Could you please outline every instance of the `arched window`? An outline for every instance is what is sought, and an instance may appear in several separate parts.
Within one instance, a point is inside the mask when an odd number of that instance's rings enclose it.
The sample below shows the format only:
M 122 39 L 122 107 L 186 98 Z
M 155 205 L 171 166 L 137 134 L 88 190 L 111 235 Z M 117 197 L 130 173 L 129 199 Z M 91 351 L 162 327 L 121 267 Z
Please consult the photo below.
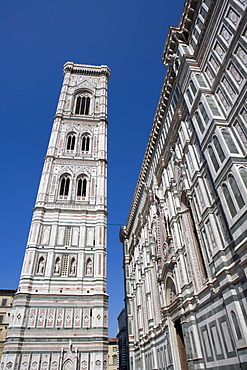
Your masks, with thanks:
M 230 132 L 226 130 L 222 130 L 222 133 L 226 143 L 228 147 L 230 152 L 233 153 L 238 153 L 238 150 L 231 136 Z
M 66 148 L 68 150 L 72 150 L 70 151 L 74 150 L 75 146 L 75 135 L 73 134 L 69 134 L 71 135 L 68 135 L 67 139 L 67 143 Z
M 203 104 L 200 102 L 198 106 L 203 118 L 203 119 L 206 124 L 209 122 L 209 118 L 205 108 Z
M 88 275 L 92 275 L 93 271 L 93 264 L 91 259 L 90 256 L 87 260 L 86 265 L 86 274 Z
M 201 118 L 198 112 L 195 112 L 195 116 L 196 120 L 202 134 L 204 131 L 204 126 L 202 122 Z
M 117 365 L 117 355 L 113 355 L 113 365 Z
M 236 335 L 238 340 L 242 339 L 242 335 L 239 325 L 237 317 L 234 311 L 231 311 L 231 316 L 235 331 Z
M 245 204 L 242 196 L 240 192 L 237 184 L 235 178 L 231 175 L 229 175 L 229 181 L 232 191 L 237 202 L 239 208 L 241 209 L 244 205 Z
M 166 291 L 166 295 L 167 305 L 170 305 L 176 298 L 176 296 L 177 294 L 175 285 L 172 279 L 169 277 L 167 280 Z
M 64 175 L 61 179 L 60 185 L 60 189 L 59 194 L 61 196 L 68 196 L 70 183 L 70 179 L 68 175 Z
M 247 170 L 245 168 L 241 168 L 240 170 L 240 174 L 244 183 L 247 189 Z
M 192 91 L 193 95 L 197 94 L 196 93 L 196 88 L 193 81 L 191 80 L 190 79 L 189 85 Z
M 89 115 L 90 101 L 90 97 L 86 96 L 77 96 L 76 103 L 75 114 L 84 115 Z
M 39 274 L 43 274 L 44 272 L 45 260 L 43 256 L 42 255 L 39 259 L 37 270 L 38 275 Z
M 60 268 L 61 262 L 60 257 L 57 257 L 55 261 L 54 269 L 54 273 L 58 273 L 56 274 L 60 273 Z
M 90 143 L 90 139 L 89 135 L 85 134 L 87 135 L 83 135 L 82 138 L 82 145 L 81 150 L 84 152 L 89 152 Z
M 222 187 L 223 193 L 228 207 L 231 215 L 233 218 L 237 213 L 236 208 L 234 204 L 229 191 L 226 184 L 223 184 Z
M 77 182 L 77 197 L 84 197 L 86 196 L 87 188 L 87 180 L 84 178 L 79 178 Z
M 219 165 L 214 152 L 211 146 L 209 146 L 208 149 L 211 160 L 215 170 L 217 172 L 219 168 Z
M 215 135 L 213 138 L 213 142 L 218 155 L 220 159 L 221 163 L 223 162 L 225 158 L 225 154 L 224 153 L 217 137 Z

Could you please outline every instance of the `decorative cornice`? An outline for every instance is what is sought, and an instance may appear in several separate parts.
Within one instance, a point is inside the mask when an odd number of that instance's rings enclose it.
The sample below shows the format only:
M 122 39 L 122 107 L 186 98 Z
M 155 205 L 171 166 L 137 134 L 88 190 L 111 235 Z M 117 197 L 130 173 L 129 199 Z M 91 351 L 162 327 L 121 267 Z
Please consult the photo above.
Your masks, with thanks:
M 176 53 L 176 49 L 178 41 L 180 40 L 186 43 L 188 43 L 189 36 L 192 29 L 192 25 L 193 25 L 196 12 L 200 0 L 186 0 L 180 22 L 178 27 L 170 26 L 168 34 L 166 41 L 162 59 L 164 65 L 168 65 L 173 58 L 174 53 Z
M 64 64 L 64 69 L 63 67 L 64 74 L 68 73 L 89 76 L 105 76 L 108 80 L 110 76 L 110 71 L 109 67 L 105 65 L 97 66 L 90 65 L 76 64 L 72 62 L 68 62 Z
M 166 115 L 167 110 L 169 107 L 168 103 L 171 92 L 174 86 L 174 82 L 175 74 L 173 68 L 169 66 L 166 74 L 159 100 L 154 119 L 149 138 L 145 153 L 136 187 L 131 206 L 128 218 L 126 225 L 126 234 L 128 235 L 132 223 L 137 211 L 137 209 L 146 179 L 148 171 L 150 167 L 153 156 L 162 125 Z

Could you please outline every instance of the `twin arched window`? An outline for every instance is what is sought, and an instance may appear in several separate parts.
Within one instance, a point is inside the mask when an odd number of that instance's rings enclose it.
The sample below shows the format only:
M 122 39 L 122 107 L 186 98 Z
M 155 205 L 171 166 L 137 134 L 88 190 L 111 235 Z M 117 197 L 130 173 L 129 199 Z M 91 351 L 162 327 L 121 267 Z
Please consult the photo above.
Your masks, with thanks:
M 77 178 L 76 193 L 77 200 L 79 200 L 86 197 L 87 193 L 87 179 L 82 177 Z M 59 196 L 65 199 L 67 199 L 68 194 L 69 196 L 70 184 L 70 179 L 69 175 L 63 175 L 61 178 L 60 183 Z
M 82 115 L 89 115 L 90 103 L 90 97 L 86 96 L 77 96 L 76 101 L 75 114 Z
M 66 149 L 67 151 L 71 152 L 75 150 L 76 136 L 76 134 L 72 133 L 71 133 L 67 136 Z M 90 135 L 88 134 L 84 134 L 81 139 L 81 151 L 84 152 L 89 152 L 90 150 Z
M 84 178 L 79 178 L 77 182 L 77 197 L 84 197 L 86 196 L 87 184 L 87 180 Z
M 72 151 L 74 150 L 75 146 L 75 138 L 76 140 L 75 134 L 69 134 L 67 138 L 67 142 L 66 149 Z
M 68 196 L 69 192 L 70 183 L 70 179 L 68 175 L 64 175 L 61 179 L 60 186 L 59 195 L 62 196 Z
M 81 150 L 84 152 L 89 152 L 90 143 L 90 139 L 89 135 L 86 134 L 82 136 L 82 145 Z

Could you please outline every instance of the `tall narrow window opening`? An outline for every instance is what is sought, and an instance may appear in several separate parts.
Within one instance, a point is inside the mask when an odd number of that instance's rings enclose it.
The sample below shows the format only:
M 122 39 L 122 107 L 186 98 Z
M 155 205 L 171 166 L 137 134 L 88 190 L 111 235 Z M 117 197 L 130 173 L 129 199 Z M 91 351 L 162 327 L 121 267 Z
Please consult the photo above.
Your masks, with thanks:
M 82 151 L 87 152 L 89 151 L 90 143 L 90 137 L 88 135 L 84 135 L 82 138 Z
M 215 172 L 217 172 L 219 168 L 219 165 L 214 152 L 211 146 L 209 146 L 208 149 L 211 160 L 214 167 Z
M 222 187 L 223 193 L 228 207 L 231 215 L 233 218 L 237 213 L 236 208 L 234 204 L 229 191 L 225 183 L 224 185 L 223 183 Z
M 85 197 L 86 195 L 87 184 L 87 180 L 84 178 L 85 179 L 79 178 L 77 188 L 77 196 L 81 197 Z
M 76 105 L 75 114 L 85 115 L 89 115 L 90 101 L 90 97 L 82 96 L 78 96 L 76 101 Z
M 244 183 L 247 189 L 247 170 L 245 168 L 241 168 L 240 170 L 240 174 Z
M 231 311 L 231 315 L 234 327 L 236 334 L 238 340 L 242 339 L 242 335 L 239 325 L 237 317 L 234 311 Z
M 70 134 L 67 139 L 67 144 L 66 149 L 69 150 L 74 150 L 75 146 L 75 136 L 74 134 Z
M 209 122 L 209 118 L 205 108 L 203 104 L 200 102 L 198 106 L 203 118 L 203 119 L 206 124 Z
M 218 155 L 220 159 L 221 163 L 223 162 L 225 158 L 225 154 L 224 153 L 217 137 L 215 135 L 213 138 L 213 142 Z
M 68 176 L 63 176 L 65 177 L 62 177 L 60 186 L 60 190 L 59 195 L 63 196 L 67 196 L 69 192 L 70 180 Z
M 238 150 L 231 136 L 230 132 L 229 132 L 226 130 L 222 130 L 222 133 L 226 143 L 228 147 L 230 152 L 233 153 L 238 153 Z
M 204 127 L 200 116 L 198 112 L 196 112 L 195 115 L 196 120 L 198 125 L 201 132 L 202 134 L 204 131 Z
M 229 175 L 229 181 L 232 191 L 237 202 L 239 208 L 241 209 L 244 205 L 245 204 L 242 196 L 239 190 L 239 188 L 234 177 L 231 175 Z

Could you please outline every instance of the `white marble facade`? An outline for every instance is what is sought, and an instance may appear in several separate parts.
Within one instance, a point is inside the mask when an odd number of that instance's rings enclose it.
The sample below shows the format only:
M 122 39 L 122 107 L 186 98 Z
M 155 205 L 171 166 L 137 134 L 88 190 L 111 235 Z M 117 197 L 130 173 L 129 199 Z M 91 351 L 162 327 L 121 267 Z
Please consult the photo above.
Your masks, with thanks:
M 247 110 L 246 95 L 247 57 L 246 0 L 186 0 L 179 26 L 170 28 L 163 55 L 163 60 L 167 70 L 151 132 L 126 225 L 120 230 L 124 249 L 124 258 L 127 320 L 130 370 L 247 369 L 247 263 Z
M 107 159 L 107 91 L 110 72 L 107 66 L 80 65 L 69 62 L 64 65 L 64 79 L 45 160 L 30 230 L 18 291 L 14 300 L 10 323 L 1 364 L 1 369 L 29 369 L 38 370 L 107 369 L 108 333 L 108 297 L 106 291 L 106 220 L 107 214 L 106 201 Z

